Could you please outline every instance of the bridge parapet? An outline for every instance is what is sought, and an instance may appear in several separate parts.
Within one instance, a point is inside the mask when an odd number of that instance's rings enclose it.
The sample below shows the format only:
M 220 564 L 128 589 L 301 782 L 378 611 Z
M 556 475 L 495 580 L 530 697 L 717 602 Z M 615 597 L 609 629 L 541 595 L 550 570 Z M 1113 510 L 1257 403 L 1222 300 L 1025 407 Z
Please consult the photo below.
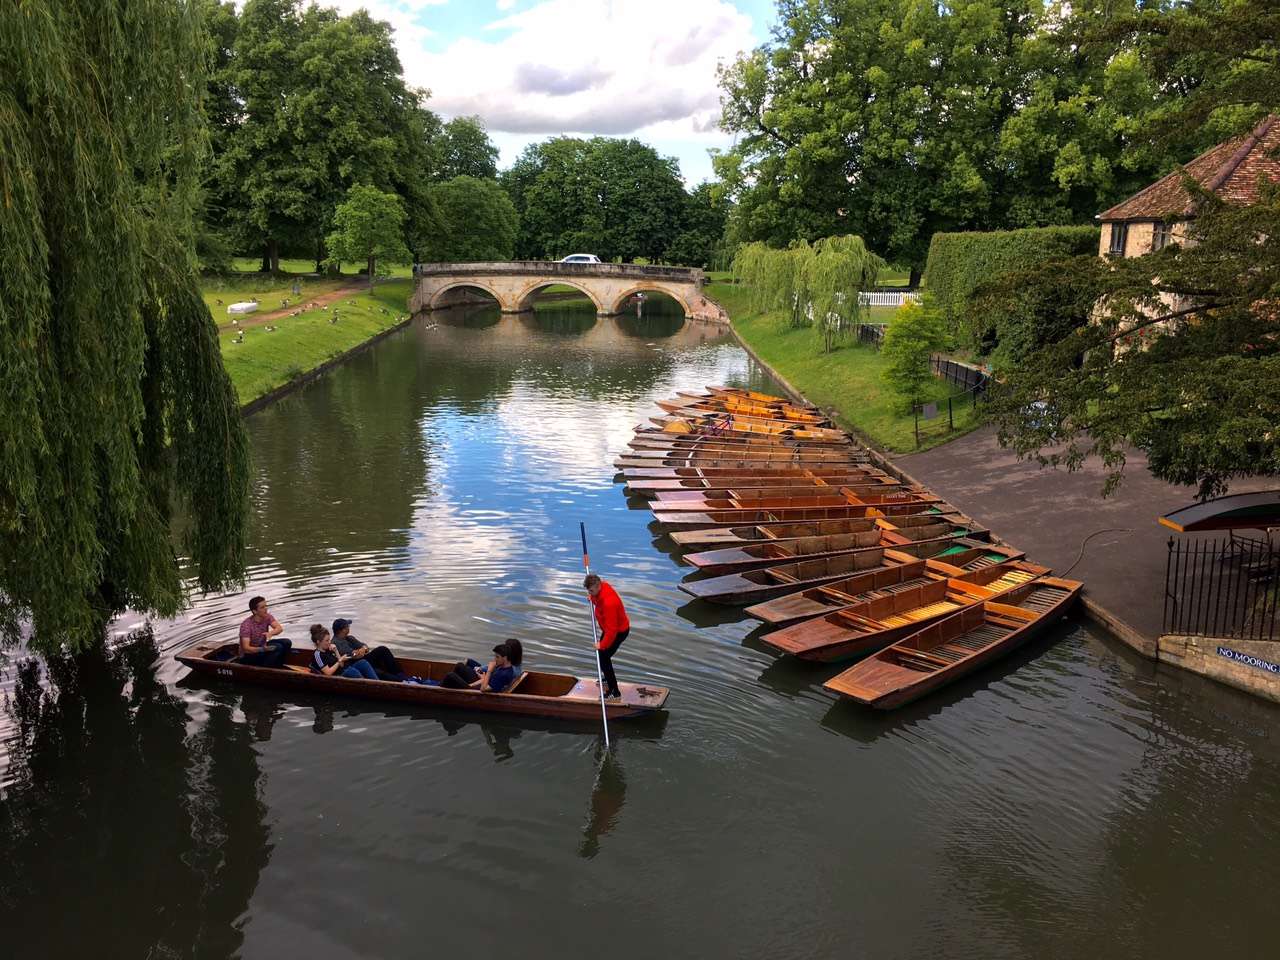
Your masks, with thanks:
M 450 292 L 466 287 L 480 288 L 496 299 L 503 313 L 518 313 L 530 311 L 538 291 L 551 284 L 567 284 L 581 291 L 594 302 L 598 314 L 607 316 L 620 313 L 625 302 L 634 294 L 654 291 L 666 294 L 681 304 L 687 318 L 727 324 L 728 318 L 721 306 L 701 292 L 707 278 L 701 269 L 669 266 L 606 263 L 592 264 L 537 261 L 498 261 L 494 262 L 430 263 L 414 265 L 415 291 L 409 306 L 415 312 L 431 310 L 450 304 Z

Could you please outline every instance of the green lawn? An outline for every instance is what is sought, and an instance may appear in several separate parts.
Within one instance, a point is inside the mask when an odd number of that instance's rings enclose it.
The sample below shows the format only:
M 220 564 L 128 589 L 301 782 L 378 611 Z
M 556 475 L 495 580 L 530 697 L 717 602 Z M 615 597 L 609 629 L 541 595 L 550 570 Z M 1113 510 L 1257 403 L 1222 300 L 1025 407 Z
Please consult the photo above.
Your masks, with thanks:
M 309 259 L 281 258 L 280 263 L 281 273 L 292 274 L 315 274 L 315 260 Z M 391 265 L 378 263 L 377 272 L 380 277 L 385 276 L 393 278 L 412 277 L 412 269 L 410 264 L 401 264 Z M 261 263 L 261 257 L 235 257 L 231 260 L 234 271 L 258 274 Z M 344 276 L 349 275 L 355 277 L 363 264 L 343 264 L 341 272 Z
M 407 311 L 407 303 L 412 290 L 412 280 L 405 278 L 379 283 L 372 293 L 365 291 L 353 295 L 354 306 L 345 298 L 323 310 L 317 309 L 294 318 L 285 318 L 273 323 L 276 329 L 270 333 L 263 327 L 251 327 L 244 330 L 244 343 L 233 343 L 237 330 L 221 332 L 220 341 L 224 363 L 243 405 L 296 378 L 394 325 Z M 335 306 L 339 312 L 338 323 L 331 323 Z
M 201 286 L 204 300 L 216 322 L 221 324 L 230 319 L 226 308 L 232 303 L 257 298 L 262 313 L 281 309 L 286 298 L 293 304 L 360 281 L 354 276 L 327 277 L 316 279 L 309 277 L 248 273 L 246 274 L 210 275 L 202 278 Z M 301 285 L 302 293 L 296 298 L 291 291 L 295 280 Z
M 848 341 L 832 353 L 823 353 L 820 335 L 813 329 L 793 330 L 785 327 L 777 315 L 753 313 L 749 306 L 750 290 L 729 284 L 709 284 L 706 292 L 726 307 L 741 338 L 810 401 L 835 410 L 838 423 L 863 434 L 880 448 L 895 452 L 916 451 L 912 413 L 904 410 L 883 379 L 884 363 L 877 349 Z M 956 431 L 945 434 L 946 406 L 941 404 L 942 418 L 922 424 L 921 450 L 941 443 L 979 425 L 971 407 L 956 412 Z M 956 391 L 941 379 L 934 383 L 930 400 L 943 400 Z M 879 322 L 887 321 L 894 308 L 872 308 L 872 319 Z

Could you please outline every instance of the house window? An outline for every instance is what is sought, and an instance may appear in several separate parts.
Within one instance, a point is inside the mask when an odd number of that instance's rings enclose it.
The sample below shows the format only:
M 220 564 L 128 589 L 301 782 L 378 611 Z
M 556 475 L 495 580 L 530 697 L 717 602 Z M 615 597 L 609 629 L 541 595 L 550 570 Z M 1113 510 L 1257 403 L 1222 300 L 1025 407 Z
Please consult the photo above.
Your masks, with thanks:
M 1173 240 L 1173 228 L 1171 223 L 1161 221 L 1155 224 L 1153 229 L 1152 244 L 1151 251 L 1158 251 L 1168 245 Z
M 1123 256 L 1125 252 L 1128 225 L 1125 223 L 1111 223 L 1109 253 L 1112 255 Z

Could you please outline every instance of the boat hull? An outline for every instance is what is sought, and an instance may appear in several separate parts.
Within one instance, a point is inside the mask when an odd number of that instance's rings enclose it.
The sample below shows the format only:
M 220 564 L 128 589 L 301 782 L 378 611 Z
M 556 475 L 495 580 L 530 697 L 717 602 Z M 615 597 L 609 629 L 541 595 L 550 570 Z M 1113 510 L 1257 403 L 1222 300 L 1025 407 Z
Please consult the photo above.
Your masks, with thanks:
M 581 678 L 530 671 L 512 693 L 494 693 L 385 681 L 322 676 L 306 670 L 307 651 L 293 651 L 289 667 L 275 669 L 210 658 L 233 650 L 235 645 L 206 642 L 190 646 L 174 658 L 199 674 L 232 682 L 369 699 L 499 714 L 569 720 L 599 721 L 602 712 L 596 678 Z M 655 685 L 619 683 L 623 702 L 605 706 L 609 721 L 636 719 L 662 712 L 670 690 Z M 443 661 L 429 661 L 397 657 L 406 673 L 439 680 L 454 664 Z M 558 696 L 537 693 L 538 689 L 564 689 Z M 521 693 L 524 686 L 535 692 Z

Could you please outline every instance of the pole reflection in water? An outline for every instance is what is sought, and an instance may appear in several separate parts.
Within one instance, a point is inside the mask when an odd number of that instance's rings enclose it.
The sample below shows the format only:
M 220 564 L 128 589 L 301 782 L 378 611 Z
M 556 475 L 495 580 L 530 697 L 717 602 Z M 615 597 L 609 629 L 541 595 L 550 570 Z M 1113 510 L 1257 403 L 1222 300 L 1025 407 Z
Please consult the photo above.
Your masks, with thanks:
M 597 771 L 591 795 L 589 816 L 583 832 L 583 836 L 578 855 L 585 859 L 593 859 L 600 851 L 600 839 L 614 829 L 618 822 L 624 805 L 627 785 L 620 756 L 622 745 L 616 744 L 607 751 L 601 743 L 596 749 Z

